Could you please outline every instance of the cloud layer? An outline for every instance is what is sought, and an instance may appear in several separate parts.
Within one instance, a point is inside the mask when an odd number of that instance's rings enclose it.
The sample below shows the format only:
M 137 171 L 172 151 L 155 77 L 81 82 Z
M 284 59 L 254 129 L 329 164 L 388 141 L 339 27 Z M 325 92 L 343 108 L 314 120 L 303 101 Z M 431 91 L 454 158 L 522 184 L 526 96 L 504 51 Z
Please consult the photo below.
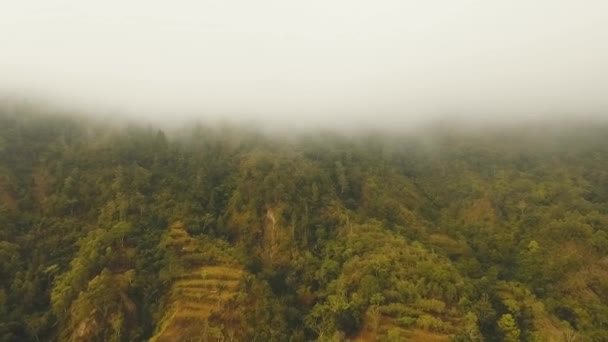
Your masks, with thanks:
M 183 117 L 250 119 L 288 124 L 404 124 L 442 117 L 528 118 L 561 115 L 603 115 L 608 107 L 608 2 L 591 0 L 483 1 L 312 0 L 308 1 L 263 0 L 181 1 L 50 1 L 20 0 L 3 5 L 0 14 L 0 91 L 8 95 L 42 97 L 70 105 L 117 111 L 167 120 Z

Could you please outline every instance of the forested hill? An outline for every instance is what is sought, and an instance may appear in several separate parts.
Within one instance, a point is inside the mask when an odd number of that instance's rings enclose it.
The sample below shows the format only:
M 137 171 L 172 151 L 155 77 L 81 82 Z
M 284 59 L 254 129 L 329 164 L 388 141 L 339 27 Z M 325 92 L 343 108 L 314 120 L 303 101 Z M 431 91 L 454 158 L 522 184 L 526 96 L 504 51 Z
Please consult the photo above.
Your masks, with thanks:
M 428 129 L 402 135 L 318 133 L 300 133 L 288 138 L 236 127 L 195 125 L 181 131 L 163 132 L 161 127 L 130 125 L 111 127 L 90 119 L 6 111 L 0 114 L 0 340 L 5 341 L 345 341 L 608 341 L 608 126 L 600 124 L 585 126 L 519 127 L 470 130 Z

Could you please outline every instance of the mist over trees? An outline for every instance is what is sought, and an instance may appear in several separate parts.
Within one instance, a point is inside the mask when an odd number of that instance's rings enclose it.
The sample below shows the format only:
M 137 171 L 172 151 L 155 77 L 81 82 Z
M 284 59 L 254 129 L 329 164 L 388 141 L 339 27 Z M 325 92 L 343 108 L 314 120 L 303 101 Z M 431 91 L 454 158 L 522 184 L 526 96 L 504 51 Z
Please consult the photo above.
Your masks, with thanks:
M 0 341 L 310 341 L 608 341 L 608 124 L 590 121 L 576 125 L 544 124 L 490 127 L 477 130 L 439 128 L 414 131 L 403 134 L 303 132 L 289 136 L 266 134 L 240 126 L 195 124 L 172 132 L 150 125 L 106 125 L 101 120 L 4 108 L 0 114 Z

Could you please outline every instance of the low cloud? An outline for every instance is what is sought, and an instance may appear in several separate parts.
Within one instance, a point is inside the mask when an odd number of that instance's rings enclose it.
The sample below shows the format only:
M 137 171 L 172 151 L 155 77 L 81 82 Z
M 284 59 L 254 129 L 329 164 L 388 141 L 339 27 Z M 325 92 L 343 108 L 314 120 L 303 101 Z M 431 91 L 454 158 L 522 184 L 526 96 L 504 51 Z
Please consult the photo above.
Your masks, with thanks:
M 170 122 L 193 118 L 265 122 L 283 126 L 382 127 L 394 128 L 436 120 L 522 121 L 552 118 L 605 116 L 608 112 L 608 20 L 608 3 L 604 1 L 433 1 L 422 2 L 398 1 L 246 1 L 242 0 L 158 2 L 109 0 L 92 4 L 77 0 L 51 1 L 23 0 L 6 4 L 0 14 L 0 93 L 9 96 L 50 100 L 61 104 L 151 120 Z

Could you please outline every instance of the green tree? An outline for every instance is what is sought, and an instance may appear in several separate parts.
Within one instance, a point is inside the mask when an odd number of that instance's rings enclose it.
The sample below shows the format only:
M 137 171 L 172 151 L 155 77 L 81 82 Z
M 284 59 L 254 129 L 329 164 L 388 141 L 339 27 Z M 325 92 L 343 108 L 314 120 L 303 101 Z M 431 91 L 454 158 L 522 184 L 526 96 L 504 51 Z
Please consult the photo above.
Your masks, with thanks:
M 520 341 L 520 330 L 517 326 L 517 322 L 511 314 L 503 314 L 499 320 L 498 320 L 497 324 L 503 336 L 505 341 L 511 342 L 515 342 Z

